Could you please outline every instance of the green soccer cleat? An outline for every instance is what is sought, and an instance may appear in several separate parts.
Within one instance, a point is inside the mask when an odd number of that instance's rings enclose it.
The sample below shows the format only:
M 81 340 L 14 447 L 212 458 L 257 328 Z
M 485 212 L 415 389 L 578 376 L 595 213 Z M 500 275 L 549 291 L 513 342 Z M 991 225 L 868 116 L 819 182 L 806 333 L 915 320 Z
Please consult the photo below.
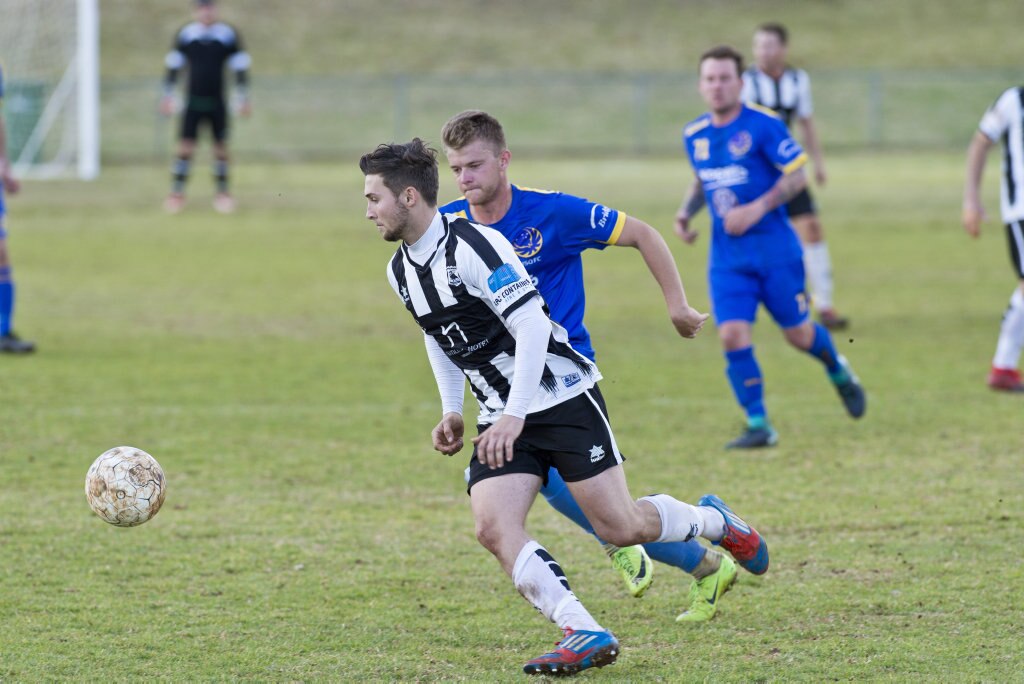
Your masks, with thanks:
M 628 592 L 635 598 L 641 597 L 653 582 L 653 565 L 649 556 L 641 545 L 637 545 L 618 549 L 611 557 L 613 567 L 618 570 L 624 581 Z
M 719 569 L 715 572 L 699 580 L 694 580 L 691 585 L 688 597 L 688 607 L 684 612 L 677 616 L 676 621 L 680 623 L 692 623 L 705 622 L 711 620 L 717 612 L 719 599 L 729 590 L 735 581 L 738 571 L 736 563 L 731 559 L 723 555 Z

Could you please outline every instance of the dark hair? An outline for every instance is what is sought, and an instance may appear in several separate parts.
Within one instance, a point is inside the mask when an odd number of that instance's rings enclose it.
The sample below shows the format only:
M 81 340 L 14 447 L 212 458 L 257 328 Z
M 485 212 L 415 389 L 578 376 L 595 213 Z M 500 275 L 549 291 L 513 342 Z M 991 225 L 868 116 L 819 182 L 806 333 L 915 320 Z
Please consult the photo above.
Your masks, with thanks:
M 709 59 L 720 60 L 731 60 L 735 62 L 737 69 L 737 74 L 742 75 L 744 68 L 743 55 L 729 45 L 720 45 L 709 49 L 702 54 L 699 61 L 699 67 L 705 61 Z
M 788 45 L 788 32 L 784 25 L 775 22 L 763 23 L 757 27 L 757 32 L 774 33 L 777 37 L 782 45 Z
M 448 148 L 456 150 L 461 149 L 476 140 L 482 140 L 494 146 L 499 154 L 507 147 L 502 126 L 494 117 L 482 111 L 474 110 L 468 110 L 455 115 L 445 123 L 441 133 L 443 143 Z
M 408 143 L 402 144 L 392 143 L 379 145 L 376 149 L 360 157 L 359 165 L 364 175 L 381 175 L 386 187 L 397 196 L 407 187 L 414 187 L 430 205 L 436 206 L 439 186 L 436 150 L 429 147 L 418 137 Z

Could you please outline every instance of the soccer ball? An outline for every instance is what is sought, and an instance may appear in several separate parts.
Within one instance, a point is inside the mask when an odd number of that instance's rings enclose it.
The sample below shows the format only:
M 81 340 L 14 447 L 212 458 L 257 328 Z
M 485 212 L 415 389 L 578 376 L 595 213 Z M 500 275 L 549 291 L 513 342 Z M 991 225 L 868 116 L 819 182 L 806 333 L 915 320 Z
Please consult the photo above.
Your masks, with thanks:
M 116 526 L 129 527 L 143 524 L 157 514 L 163 503 L 166 491 L 166 484 L 163 471 L 157 461 L 149 454 L 133 447 L 124 446 L 111 449 L 100 455 L 89 468 L 85 482 L 85 493 L 91 509 L 105 521 Z

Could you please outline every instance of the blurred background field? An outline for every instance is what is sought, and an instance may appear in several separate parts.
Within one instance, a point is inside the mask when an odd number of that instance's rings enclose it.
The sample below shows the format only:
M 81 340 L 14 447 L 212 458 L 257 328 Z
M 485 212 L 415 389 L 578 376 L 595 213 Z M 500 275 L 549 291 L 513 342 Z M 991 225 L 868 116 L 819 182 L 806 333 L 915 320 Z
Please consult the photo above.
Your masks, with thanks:
M 439 403 L 418 333 L 383 280 L 391 249 L 365 219 L 357 154 L 382 140 L 419 135 L 435 139 L 444 119 L 464 106 L 490 109 L 508 128 L 514 182 L 589 196 L 648 221 L 668 237 L 694 304 L 706 309 L 706 233 L 692 250 L 671 237 L 671 220 L 690 172 L 676 145 L 682 123 L 701 112 L 693 79 L 695 57 L 712 42 L 731 42 L 747 52 L 754 25 L 772 18 L 791 26 L 793 61 L 811 72 L 831 183 L 816 190 L 836 266 L 837 296 L 854 327 L 837 340 L 872 393 L 867 419 L 852 424 L 815 366 L 797 356 L 763 318 L 755 336 L 782 444 L 768 453 L 726 455 L 720 447 L 740 426 L 712 329 L 693 342 L 674 338 L 655 285 L 632 249 L 587 254 L 588 320 L 605 376 L 604 389 L 635 494 L 670 490 L 691 499 L 715 490 L 755 521 L 772 542 L 773 570 L 763 578 L 743 577 L 710 625 L 685 631 L 673 622 L 687 591 L 681 574 L 660 566 L 650 595 L 628 600 L 598 547 L 539 502 L 530 529 L 557 555 L 581 597 L 622 639 L 625 651 L 617 666 L 585 675 L 603 681 L 1015 681 L 1021 676 L 1023 506 L 1019 401 L 987 391 L 983 381 L 1013 279 L 998 223 L 971 242 L 958 226 L 964 148 L 986 106 L 1018 77 L 1023 55 L 1016 8 L 1003 2 L 491 2 L 484 0 L 362 2 L 223 0 L 223 16 L 239 25 L 254 57 L 254 117 L 234 125 L 236 215 L 215 215 L 206 164 L 195 165 L 188 209 L 177 217 L 162 214 L 173 129 L 154 114 L 164 52 L 189 10 L 186 1 L 102 0 L 103 174 L 97 182 L 31 181 L 9 203 L 8 229 L 20 294 L 17 327 L 41 345 L 37 356 L 0 362 L 0 680 L 135 680 L 522 681 L 520 666 L 558 636 L 518 595 L 474 539 L 461 477 L 466 455 L 446 459 L 428 449 Z M 170 492 L 163 512 L 143 528 L 116 530 L 92 516 L 81 492 L 85 471 L 100 451 L 129 443 L 153 452 L 167 471 Z M 995 159 L 984 188 L 990 213 L 996 213 Z M 442 172 L 442 199 L 457 194 Z

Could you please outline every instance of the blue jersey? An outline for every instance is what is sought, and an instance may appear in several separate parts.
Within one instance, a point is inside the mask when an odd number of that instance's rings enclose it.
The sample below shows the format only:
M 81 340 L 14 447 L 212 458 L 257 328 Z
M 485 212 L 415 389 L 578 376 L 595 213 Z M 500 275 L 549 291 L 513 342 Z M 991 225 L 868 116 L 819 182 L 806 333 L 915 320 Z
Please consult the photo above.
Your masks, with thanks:
M 729 209 L 752 201 L 770 190 L 782 175 L 794 171 L 806 163 L 807 155 L 790 135 L 782 121 L 770 110 L 757 106 L 744 105 L 736 119 L 722 127 L 713 126 L 709 112 L 684 127 L 683 142 L 695 172 L 702 185 L 712 221 L 712 239 L 709 267 L 743 270 L 758 269 L 789 263 L 802 256 L 802 247 L 788 219 L 784 205 L 772 210 L 742 236 L 731 236 L 724 232 L 723 218 Z
M 627 216 L 615 210 L 573 195 L 513 186 L 511 206 L 505 216 L 491 227 L 503 234 L 512 244 L 549 309 L 551 318 L 568 330 L 570 344 L 577 351 L 593 360 L 595 356 L 589 334 L 584 325 L 585 296 L 581 253 L 588 248 L 602 249 L 618 240 Z M 461 198 L 440 207 L 441 213 L 455 214 L 475 222 L 468 201 Z

